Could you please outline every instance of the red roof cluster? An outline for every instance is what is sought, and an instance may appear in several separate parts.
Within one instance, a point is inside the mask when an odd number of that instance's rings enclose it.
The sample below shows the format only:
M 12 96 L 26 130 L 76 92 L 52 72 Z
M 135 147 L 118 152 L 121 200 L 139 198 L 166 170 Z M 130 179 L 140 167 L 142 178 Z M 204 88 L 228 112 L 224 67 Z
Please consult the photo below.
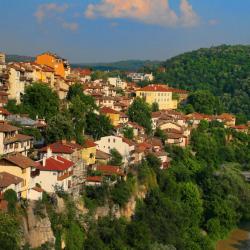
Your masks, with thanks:
M 74 142 L 73 142 L 60 141 L 56 142 L 40 149 L 39 151 L 42 152 L 47 152 L 48 146 L 51 149 L 52 153 L 72 154 L 74 151 L 83 148 L 80 145 Z
M 74 166 L 74 162 L 71 161 L 64 158 L 60 156 L 56 156 L 58 157 L 51 157 L 45 160 L 45 164 L 44 166 L 41 164 L 36 167 L 37 168 L 41 170 L 48 171 L 63 171 L 68 169 L 73 166 Z
M 96 169 L 98 171 L 103 172 L 104 175 L 116 175 L 123 176 L 124 174 L 123 172 L 119 167 L 110 165 L 99 165 L 101 166 L 97 166 Z
M 98 144 L 94 143 L 94 141 L 90 139 L 86 139 L 84 143 L 84 146 L 82 147 L 87 148 L 88 148 L 94 147 Z

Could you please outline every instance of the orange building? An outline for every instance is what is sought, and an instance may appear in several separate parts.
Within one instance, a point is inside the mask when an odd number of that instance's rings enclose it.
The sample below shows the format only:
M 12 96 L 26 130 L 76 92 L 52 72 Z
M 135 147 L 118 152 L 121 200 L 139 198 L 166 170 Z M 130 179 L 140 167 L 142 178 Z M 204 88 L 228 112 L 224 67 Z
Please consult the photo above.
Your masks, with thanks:
M 36 63 L 42 65 L 46 65 L 54 69 L 56 75 L 58 75 L 64 78 L 70 73 L 70 68 L 69 64 L 67 60 L 60 57 L 53 53 L 49 52 L 44 52 L 46 53 L 41 54 L 36 57 Z

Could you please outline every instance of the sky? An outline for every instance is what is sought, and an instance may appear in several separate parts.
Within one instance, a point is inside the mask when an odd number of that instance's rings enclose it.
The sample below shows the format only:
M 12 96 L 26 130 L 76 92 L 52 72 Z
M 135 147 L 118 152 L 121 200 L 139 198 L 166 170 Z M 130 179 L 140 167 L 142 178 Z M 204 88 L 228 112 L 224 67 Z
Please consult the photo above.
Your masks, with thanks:
M 204 47 L 209 47 L 224 44 L 250 44 L 250 34 L 249 29 L 250 17 L 249 13 L 250 7 L 250 0 L 49 0 L 0 0 L 0 51 L 11 54 L 34 56 L 45 51 L 51 51 L 67 59 L 72 63 L 109 62 L 132 59 L 151 60 L 164 60 L 184 52 Z

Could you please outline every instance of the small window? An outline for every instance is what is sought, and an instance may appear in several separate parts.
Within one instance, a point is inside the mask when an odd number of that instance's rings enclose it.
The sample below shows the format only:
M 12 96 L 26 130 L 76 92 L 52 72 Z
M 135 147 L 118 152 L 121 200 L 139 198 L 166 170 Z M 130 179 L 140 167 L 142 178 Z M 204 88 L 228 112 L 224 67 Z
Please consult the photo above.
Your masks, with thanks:
M 113 143 L 115 143 L 115 139 L 113 139 Z

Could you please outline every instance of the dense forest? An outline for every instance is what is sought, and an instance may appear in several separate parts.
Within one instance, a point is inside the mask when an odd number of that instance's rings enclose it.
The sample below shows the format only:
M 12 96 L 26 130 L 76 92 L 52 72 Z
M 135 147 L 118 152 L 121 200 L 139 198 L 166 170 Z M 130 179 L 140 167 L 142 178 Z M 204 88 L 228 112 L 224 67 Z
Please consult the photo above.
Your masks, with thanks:
M 161 70 L 156 71 L 156 82 L 168 83 L 169 85 L 191 91 L 202 90 L 206 90 L 217 96 L 223 105 L 224 111 L 245 115 L 249 120 L 250 116 L 250 46 L 245 46 L 241 45 L 233 46 L 222 45 L 222 46 L 205 49 L 200 49 L 195 51 L 182 54 L 166 61 L 161 65 L 166 69 L 165 72 Z M 150 67 L 148 70 L 151 71 Z

